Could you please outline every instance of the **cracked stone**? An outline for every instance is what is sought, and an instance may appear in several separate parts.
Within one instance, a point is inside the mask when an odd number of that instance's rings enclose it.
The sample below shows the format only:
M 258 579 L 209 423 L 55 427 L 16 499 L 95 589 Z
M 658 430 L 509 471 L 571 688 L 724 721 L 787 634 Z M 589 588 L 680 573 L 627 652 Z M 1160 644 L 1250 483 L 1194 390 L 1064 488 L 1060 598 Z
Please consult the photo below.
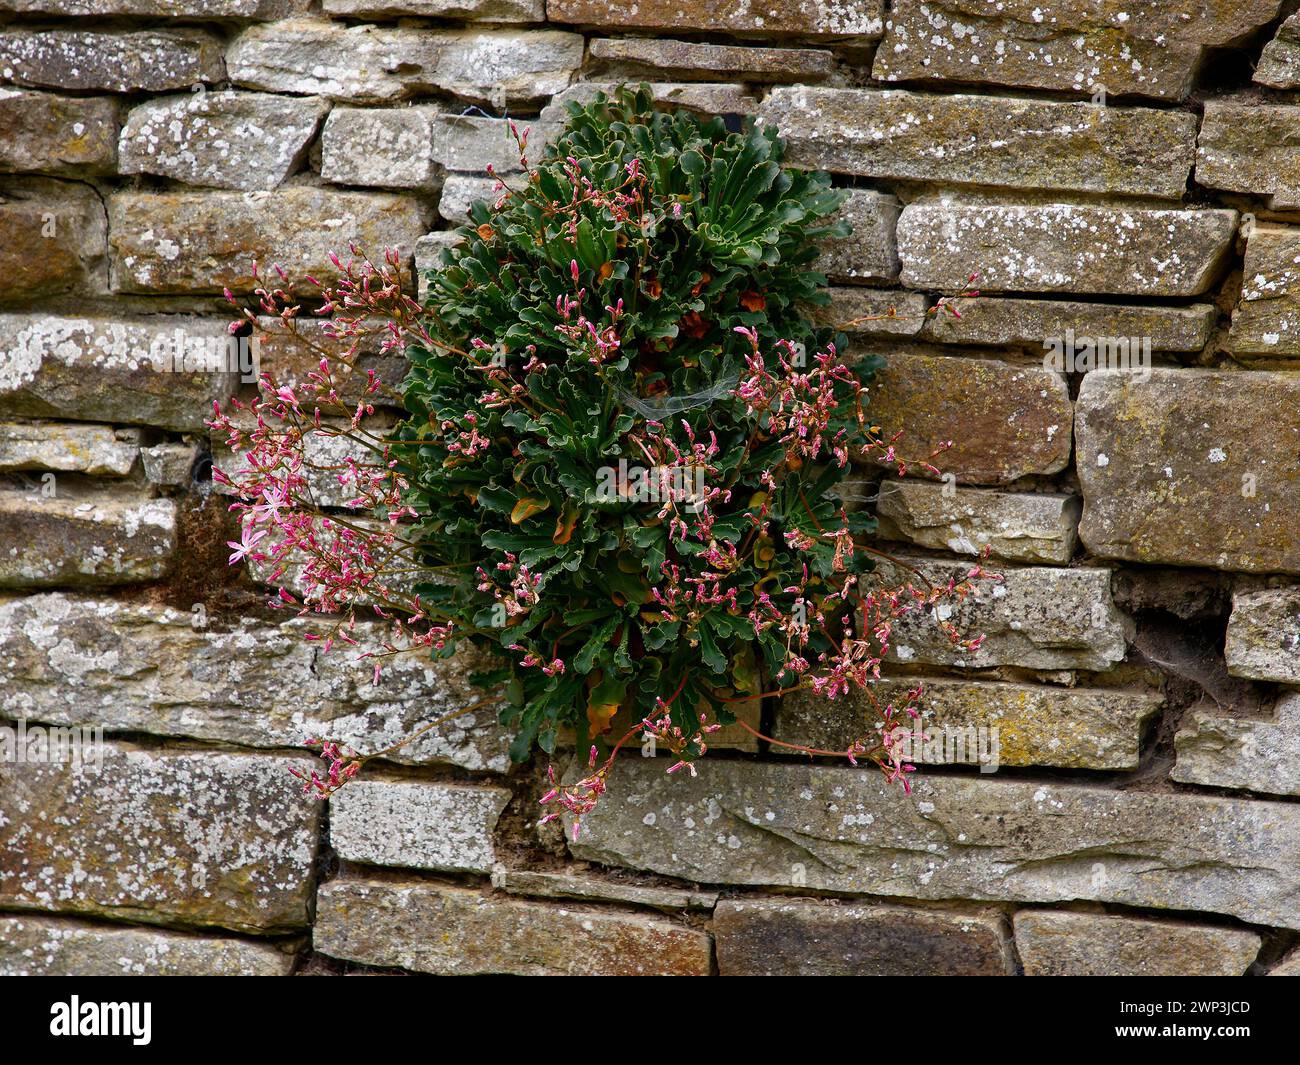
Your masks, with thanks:
M 322 628 L 303 618 L 272 624 L 245 617 L 225 632 L 213 625 L 201 607 L 188 611 L 142 603 L 50 593 L 0 600 L 0 685 L 6 692 L 6 711 L 57 725 L 102 725 L 111 731 L 148 733 L 266 748 L 301 747 L 308 739 L 326 736 L 368 754 L 400 741 L 431 720 L 479 700 L 483 693 L 469 683 L 468 673 L 485 665 L 472 652 L 436 662 L 400 655 L 384 668 L 378 686 L 372 683 L 373 666 L 341 646 L 325 655 L 303 637 Z M 404 764 L 454 764 L 470 770 L 504 772 L 509 766 L 507 733 L 497 722 L 497 708 L 488 706 L 445 724 L 387 757 Z M 380 622 L 358 621 L 355 638 L 366 648 L 377 648 L 386 634 Z
M 722 761 L 702 766 L 698 777 L 668 777 L 654 765 L 631 759 L 621 762 L 599 807 L 583 819 L 582 834 L 570 850 L 581 860 L 634 868 L 702 883 L 765 886 L 914 898 L 1053 902 L 1086 900 L 1132 906 L 1217 913 L 1275 927 L 1300 928 L 1300 809 L 1294 804 L 1199 795 L 1126 792 L 1076 785 L 913 774 L 911 797 L 869 769 Z

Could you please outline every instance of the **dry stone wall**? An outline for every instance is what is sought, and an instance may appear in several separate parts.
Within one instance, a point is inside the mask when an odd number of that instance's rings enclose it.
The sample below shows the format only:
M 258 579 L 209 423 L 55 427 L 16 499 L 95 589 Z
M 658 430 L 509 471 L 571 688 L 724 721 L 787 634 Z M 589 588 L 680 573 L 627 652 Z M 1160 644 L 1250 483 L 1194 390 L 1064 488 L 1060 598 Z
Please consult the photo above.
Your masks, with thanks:
M 0 973 L 607 973 L 1300 974 L 1300 124 L 1300 17 L 1292 0 L 791 0 L 787 2 L 628 0 L 0 0 L 0 717 L 10 729 L 102 728 L 96 765 L 0 761 Z M 209 470 L 224 458 L 202 423 L 212 404 L 250 388 L 240 371 L 204 359 L 225 342 L 223 289 L 251 293 L 254 261 L 328 278 L 332 248 L 396 246 L 414 283 L 498 172 L 516 169 L 499 116 L 524 118 L 542 142 L 563 122 L 563 104 L 624 80 L 648 81 L 662 103 L 778 125 L 793 163 L 829 170 L 852 194 L 843 211 L 855 234 L 825 247 L 834 322 L 898 312 L 851 328 L 856 349 L 886 355 L 872 416 L 922 451 L 952 437 L 945 480 L 862 470 L 851 497 L 878 500 L 881 542 L 902 562 L 943 580 L 987 547 L 1005 583 L 961 607 L 956 620 L 988 639 L 964 660 L 924 625 L 902 627 L 882 693 L 926 680 L 934 734 L 910 798 L 865 771 L 794 760 L 742 736 L 720 745 L 692 781 L 664 777 L 664 762 L 627 758 L 577 844 L 535 826 L 540 770 L 509 767 L 502 730 L 481 711 L 429 734 L 321 808 L 300 796 L 287 771 L 321 732 L 372 750 L 473 699 L 467 662 L 397 664 L 375 688 L 362 668 L 302 641 L 303 625 L 266 610 L 265 574 L 225 566 L 232 529 Z M 837 747 L 853 737 L 861 703 L 793 700 L 751 712 L 775 737 Z M 287 382 L 309 373 L 315 356 L 285 341 L 265 342 L 260 362 Z M 983 295 L 957 317 L 925 313 L 975 275 Z M 400 377 L 398 359 L 367 364 Z

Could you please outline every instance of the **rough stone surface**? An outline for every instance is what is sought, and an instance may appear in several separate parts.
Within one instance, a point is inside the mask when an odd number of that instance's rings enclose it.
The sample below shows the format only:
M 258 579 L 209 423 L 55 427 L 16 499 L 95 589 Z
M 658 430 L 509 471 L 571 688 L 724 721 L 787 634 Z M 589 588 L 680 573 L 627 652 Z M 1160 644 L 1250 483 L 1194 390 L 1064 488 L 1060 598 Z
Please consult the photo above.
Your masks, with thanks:
M 592 59 L 637 73 L 662 76 L 684 80 L 711 80 L 732 78 L 752 83 L 819 82 L 832 75 L 835 69 L 834 56 L 826 50 L 744 47 L 647 38 L 596 38 L 589 43 L 589 54 Z
M 359 102 L 395 99 L 438 90 L 497 106 L 540 99 L 563 90 L 582 62 L 583 37 L 563 31 L 464 30 L 438 31 L 381 28 L 365 25 L 350 27 L 322 20 L 303 19 L 253 26 L 233 44 L 228 56 L 229 76 L 238 85 L 274 92 L 308 93 Z
M 1092 341 L 1100 355 L 1105 355 L 1101 345 L 1127 339 L 1131 350 L 1141 350 L 1147 341 L 1152 351 L 1187 352 L 1201 351 L 1208 343 L 1217 312 L 1210 304 L 1172 307 L 1146 307 L 1116 304 L 982 296 L 954 302 L 961 317 L 948 313 L 935 314 L 926 324 L 922 334 L 936 341 L 957 344 L 997 346 L 1022 345 L 1035 348 L 1046 356 L 1049 352 L 1048 341 L 1065 345 L 1073 338 L 1076 356 L 1085 342 Z
M 821 254 L 815 265 L 817 269 L 825 273 L 830 281 L 841 283 L 892 283 L 897 280 L 900 268 L 895 239 L 895 229 L 901 205 L 896 197 L 870 190 L 853 189 L 842 208 L 829 221 L 847 220 L 852 230 L 849 236 L 842 238 L 827 238 L 821 245 Z
M 433 184 L 437 172 L 432 153 L 434 109 L 425 106 L 397 109 L 337 108 L 332 111 L 322 133 L 321 178 L 337 184 L 390 188 L 428 188 Z
M 980 290 L 1109 293 L 1139 296 L 1194 296 L 1205 292 L 1218 277 L 1235 232 L 1237 213 L 1228 209 L 1191 210 L 1066 205 L 981 205 L 911 204 L 901 213 L 897 233 L 903 283 L 913 287 L 961 291 L 972 274 L 977 274 Z
M 490 23 L 540 22 L 545 20 L 545 0 L 322 0 L 322 10 L 327 14 L 374 18 L 378 17 L 413 16 L 453 19 Z
M 757 114 L 759 101 L 740 84 L 715 84 L 650 82 L 648 86 L 653 100 L 660 107 L 681 108 L 706 118 L 717 116 L 747 116 Z M 540 122 L 544 129 L 551 130 L 568 119 L 567 106 L 568 102 L 589 103 L 599 92 L 608 95 L 618 86 L 618 82 L 580 81 L 553 97 L 541 111 Z
M 995 914 L 967 914 L 893 906 L 820 903 L 771 899 L 748 899 L 720 901 L 712 921 L 721 976 L 1007 976 L 1008 966 L 1003 920 Z
M 1091 105 L 964 95 L 936 96 L 903 91 L 792 87 L 772 90 L 759 109 L 764 121 L 776 124 L 788 147 L 788 161 L 798 165 L 875 178 L 1154 196 L 1176 199 L 1182 196 L 1193 161 L 1196 125 L 1194 116 L 1178 112 L 1096 107 Z
M 343 24 L 313 19 L 295 19 L 250 27 L 231 46 L 227 56 L 228 77 L 237 85 L 263 91 L 314 94 L 359 102 L 400 98 L 430 87 L 441 53 L 441 38 L 435 33 L 388 29 L 365 25 L 346 28 Z
M 959 605 L 946 604 L 940 608 L 960 631 L 986 638 L 976 652 L 955 649 L 928 613 L 911 612 L 894 623 L 891 657 L 897 661 L 976 668 L 1005 664 L 1034 669 L 1106 669 L 1125 656 L 1124 620 L 1114 605 L 1110 589 L 1111 570 L 1091 567 L 1062 568 L 1001 565 L 987 568 L 1001 578 L 976 580 L 971 595 Z M 918 571 L 935 586 L 945 587 L 949 580 L 962 581 L 971 570 L 970 563 L 897 554 L 896 559 Z M 878 568 L 882 578 L 894 585 L 921 581 L 914 572 L 882 559 Z
M 32 178 L 0 183 L 0 275 L 6 279 L 0 291 L 0 303 L 71 293 L 87 294 L 103 290 L 103 269 L 106 246 L 106 228 L 104 207 L 92 188 L 83 184 Z
M 1229 673 L 1237 676 L 1300 686 L 1300 586 L 1237 593 L 1234 597 L 1226 635 L 1225 656 Z
M 74 318 L 35 314 L 0 314 L 0 414 L 148 424 L 181 431 L 203 430 L 214 400 L 224 401 L 238 388 L 238 375 L 227 369 L 228 331 L 222 319 L 181 316 L 145 316 L 126 318 Z
M 242 939 L 188 935 L 152 929 L 101 925 L 60 918 L 21 916 L 0 918 L 0 976 L 208 976 L 287 976 L 293 965 L 293 956 L 271 946 Z
M 1070 463 L 1073 410 L 1065 377 L 1055 371 L 989 359 L 973 359 L 900 352 L 887 356 L 885 367 L 877 372 L 870 387 L 870 416 L 886 437 L 905 429 L 896 447 L 910 460 L 909 476 L 928 476 L 914 464 L 950 440 L 955 444 L 933 460 L 935 465 L 964 483 L 993 485 L 1009 483 L 1025 475 L 1057 473 Z
M 144 293 L 221 293 L 224 287 L 240 294 L 251 293 L 260 283 L 253 276 L 253 262 L 280 264 L 289 274 L 296 292 L 318 292 L 305 278 L 310 274 L 325 284 L 339 274 L 328 258 L 331 251 L 345 252 L 349 240 L 366 249 L 396 248 L 406 261 L 419 237 L 427 228 L 425 208 L 407 196 L 293 186 L 267 192 L 153 193 L 117 192 L 109 200 L 110 231 L 113 249 L 112 282 L 116 291 Z
M 850 336 L 914 336 L 920 332 L 925 320 L 927 300 L 920 294 L 899 291 L 846 286 L 830 288 L 831 302 L 828 306 L 810 308 L 810 318 L 816 326 L 841 330 Z
M 498 818 L 510 800 L 511 792 L 498 788 L 435 783 L 401 782 L 358 779 L 347 784 L 330 799 L 330 840 L 341 859 L 375 865 L 423 869 L 432 871 L 490 873 L 495 862 L 492 835 Z
M 496 189 L 497 183 L 494 178 L 458 174 L 448 175 L 443 185 L 438 203 L 438 212 L 443 219 L 458 225 L 466 224 L 469 219 L 469 208 L 475 201 L 484 200 L 493 203 L 499 194 Z
M 976 0 L 894 0 L 873 69 L 873 77 L 884 81 L 930 79 L 1054 90 L 1181 99 L 1189 93 L 1205 48 L 1239 42 L 1277 16 L 1279 0 L 1217 0 L 1208 4 L 1195 0 L 1134 4 L 1111 0 L 1089 3 L 1035 3 L 1031 0 L 1011 0 L 993 5 Z
M 1255 933 L 1245 930 L 1112 915 L 1045 910 L 1019 910 L 1013 918 L 1016 946 L 1027 976 L 1241 976 L 1258 955 L 1262 940 Z
M 1171 775 L 1175 780 L 1202 785 L 1242 789 L 1257 793 L 1300 796 L 1300 694 L 1290 692 L 1280 697 L 1271 720 L 1249 720 L 1196 711 L 1184 717 L 1176 737 L 1177 761 Z
M 0 144 L 0 171 L 37 171 L 54 174 L 83 175 L 111 173 L 116 163 L 118 107 L 115 101 L 103 98 L 67 96 L 0 88 L 0 127 L 7 132 Z
M 1207 101 L 1199 135 L 1195 176 L 1198 185 L 1265 196 L 1273 210 L 1300 207 L 1300 147 L 1293 133 L 1300 118 L 1300 108 L 1286 105 L 1267 105 L 1256 100 L 1240 101 Z
M 755 34 L 791 34 L 803 37 L 878 37 L 882 29 L 882 0 L 846 0 L 842 3 L 827 3 L 822 0 L 796 0 L 763 8 L 745 2 L 708 5 L 683 6 L 675 0 L 641 0 L 635 5 L 614 7 L 605 0 L 548 0 L 548 18 L 557 22 L 595 26 L 622 31 L 633 29 L 667 30 L 678 33 L 692 31 Z
M 618 902 L 668 911 L 689 910 L 713 910 L 718 900 L 718 894 L 679 889 L 649 887 L 613 880 L 556 873 L 509 870 L 502 868 L 493 872 L 492 883 L 494 887 L 512 894 L 559 899 L 571 899 L 592 902 Z
M 174 90 L 222 80 L 225 73 L 220 42 L 210 34 L 188 28 L 130 32 L 59 29 L 30 30 L 7 28 L 0 32 L 0 72 L 6 80 L 19 85 L 77 90 L 121 92 Z
M 620 767 L 620 782 L 584 820 L 581 836 L 571 848 L 580 859 L 638 868 L 704 883 L 792 887 L 917 898 L 1054 902 L 1076 900 L 1230 914 L 1251 923 L 1300 928 L 1300 891 L 1296 870 L 1300 851 L 1300 809 L 1293 804 L 1202 796 L 1112 791 L 1085 786 L 915 774 L 910 798 L 869 770 L 791 764 L 716 762 L 694 778 L 670 778 L 632 758 Z
M 1021 562 L 1068 563 L 1073 556 L 1081 507 L 1078 497 L 1056 493 L 1017 493 L 952 487 L 916 480 L 906 479 L 881 483 L 877 505 L 878 535 L 887 538 L 905 540 L 922 547 L 977 556 L 987 547 L 995 557 Z
M 417 276 L 417 298 L 422 301 L 427 297 L 428 285 L 428 272 L 441 266 L 441 252 L 459 243 L 463 239 L 454 231 L 444 231 L 431 232 L 418 241 L 415 250 L 415 269 Z
M 1282 25 L 1274 39 L 1265 46 L 1256 67 L 1253 81 L 1274 88 L 1288 89 L 1300 86 L 1300 14 L 1292 14 Z
M 378 686 L 371 684 L 372 667 L 340 646 L 325 655 L 303 636 L 323 630 L 319 622 L 292 620 L 275 625 L 246 618 L 224 632 L 201 612 L 52 593 L 0 601 L 0 685 L 6 693 L 6 711 L 61 725 L 101 724 L 114 731 L 181 736 L 253 747 L 296 747 L 323 735 L 368 753 L 400 741 L 434 718 L 477 701 L 482 694 L 464 678 L 469 669 L 484 668 L 470 655 L 437 664 L 408 655 L 395 657 L 384 669 Z M 496 707 L 484 707 L 428 733 L 390 756 L 391 760 L 416 764 L 450 762 L 468 769 L 504 771 L 508 766 L 507 737 L 496 723 Z M 375 648 L 383 634 L 377 622 L 359 622 L 358 641 Z
M 1085 374 L 1076 407 L 1077 467 L 1085 501 L 1079 536 L 1092 552 L 1101 557 L 1251 571 L 1300 572 L 1300 547 L 1294 534 L 1300 510 L 1300 424 L 1294 415 L 1300 404 L 1300 374 L 1156 369 L 1145 379 L 1115 370 Z
M 917 764 L 974 764 L 991 773 L 1001 766 L 1039 766 L 1108 770 L 1132 770 L 1138 765 L 1142 727 L 1162 705 L 1159 695 L 1126 691 L 908 677 L 874 683 L 872 691 L 881 704 L 903 705 L 908 689 L 925 684 L 920 706 L 927 743 L 914 745 Z M 778 702 L 775 738 L 830 750 L 843 750 L 874 727 L 877 717 L 866 697 L 856 692 L 833 701 L 801 691 Z
M 241 931 L 285 931 L 306 926 L 318 835 L 319 806 L 286 782 L 286 758 L 215 752 L 154 752 L 106 743 L 98 772 L 88 763 L 78 773 L 68 764 L 11 763 L 0 801 L 0 907 L 87 914 L 156 923 L 223 927 Z
M 1300 228 L 1259 224 L 1250 227 L 1243 270 L 1241 299 L 1233 313 L 1229 342 L 1230 349 L 1237 355 L 1290 359 L 1300 355 Z
M 1268 976 L 1300 976 L 1300 948 L 1292 951 L 1268 972 Z
M 170 178 L 192 185 L 243 190 L 275 188 L 288 176 L 318 128 L 328 106 L 323 100 L 240 92 L 204 92 L 151 100 L 131 110 L 121 134 L 121 172 L 144 173 Z
M 432 157 L 435 162 L 449 171 L 484 175 L 489 164 L 497 174 L 507 174 L 521 170 L 518 147 L 509 130 L 509 121 L 503 118 L 485 118 L 480 116 L 439 113 L 432 116 Z M 521 130 L 530 129 L 526 149 L 531 160 L 540 159 L 545 144 L 557 128 L 553 122 L 544 124 L 539 121 L 515 125 Z
M 81 473 L 110 477 L 122 477 L 130 473 L 140 452 L 139 443 L 130 430 L 114 430 L 111 426 L 88 424 L 83 425 L 40 421 L 0 422 L 0 472 L 40 470 Z
M 187 18 L 230 18 L 271 19 L 291 16 L 305 11 L 311 0 L 0 0 L 0 11 L 9 12 L 76 16 L 87 15 L 103 16 L 116 15 Z
M 198 449 L 191 445 L 166 442 L 139 450 L 146 478 L 150 483 L 163 487 L 177 487 L 188 483 Z
M 27 488 L 0 489 L 0 586 L 37 588 L 64 586 L 102 586 L 157 580 L 171 571 L 176 543 L 176 505 L 172 500 L 147 498 L 136 492 L 114 488 L 73 487 L 54 481 Z
M 582 64 L 585 40 L 581 35 L 557 30 L 519 31 L 481 31 L 471 29 L 448 34 L 439 60 L 434 83 L 436 88 L 454 95 L 489 104 L 495 109 L 502 109 L 507 103 L 534 101 L 554 95 L 566 88 Z
M 319 893 L 315 948 L 330 956 L 366 963 L 445 975 L 502 974 L 529 975 L 626 975 L 649 974 L 708 975 L 710 970 L 710 936 L 670 921 L 605 909 L 575 909 L 494 896 L 433 883 L 399 883 L 346 879 L 327 883 Z

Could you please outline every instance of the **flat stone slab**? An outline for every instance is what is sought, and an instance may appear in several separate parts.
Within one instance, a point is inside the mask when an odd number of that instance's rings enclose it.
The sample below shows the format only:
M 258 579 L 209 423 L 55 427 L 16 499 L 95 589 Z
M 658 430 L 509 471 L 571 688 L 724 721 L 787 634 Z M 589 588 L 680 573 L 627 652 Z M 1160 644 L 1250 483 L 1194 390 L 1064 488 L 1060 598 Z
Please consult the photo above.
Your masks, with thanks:
M 133 469 L 140 453 L 139 430 L 125 429 L 117 430 L 108 425 L 84 424 L 38 421 L 0 422 L 0 472 L 29 471 L 75 472 L 104 477 L 124 477 Z
M 22 85 L 86 91 L 131 92 L 161 92 L 221 81 L 225 75 L 222 44 L 215 36 L 195 29 L 169 29 L 125 32 L 58 28 L 35 30 L 6 27 L 0 31 L 0 67 L 8 81 Z
M 994 557 L 1019 562 L 1068 563 L 1074 554 L 1081 505 L 1077 496 L 1055 493 L 1019 493 L 961 487 L 905 478 L 880 483 L 877 502 L 877 535 L 887 539 L 904 540 L 922 547 L 975 556 L 988 549 Z
M 0 11 L 52 15 L 81 16 L 127 15 L 172 18 L 199 18 L 276 19 L 302 13 L 309 6 L 310 0 L 0 0 Z
M 1113 915 L 1046 910 L 1020 910 L 1013 916 L 1016 945 L 1027 976 L 1242 976 L 1258 954 L 1263 940 L 1256 934 L 1247 930 Z
M 186 737 L 263 748 L 301 747 L 308 739 L 330 737 L 368 754 L 400 741 L 432 719 L 479 700 L 483 692 L 469 684 L 465 674 L 484 665 L 471 658 L 434 662 L 408 654 L 390 660 L 377 686 L 372 683 L 373 665 L 339 645 L 327 655 L 303 636 L 328 630 L 329 619 L 290 619 L 278 625 L 247 618 L 226 630 L 205 622 L 205 613 L 115 600 L 47 593 L 0 600 L 0 685 L 6 693 L 5 711 L 33 720 L 62 725 L 101 725 L 112 731 Z M 390 760 L 415 764 L 450 763 L 472 770 L 504 771 L 509 767 L 507 731 L 497 724 L 497 707 L 485 706 L 438 728 L 389 756 Z M 378 622 L 358 621 L 355 636 L 365 648 L 379 649 L 384 631 Z
M 985 571 L 1001 578 L 1000 582 L 987 577 L 973 581 L 973 592 L 959 606 L 947 601 L 938 605 L 944 617 L 968 638 L 985 637 L 977 651 L 956 649 L 929 613 L 910 612 L 895 620 L 888 659 L 905 663 L 981 668 L 1001 665 L 1043 670 L 1064 669 L 1104 670 L 1124 658 L 1126 651 L 1126 625 L 1112 598 L 1110 570 L 1101 567 L 987 566 Z M 882 580 L 895 587 L 910 583 L 924 591 L 928 584 L 941 588 L 967 578 L 972 563 L 898 554 L 892 556 L 910 570 L 881 558 L 876 568 Z
M 1226 633 L 1225 656 L 1229 673 L 1252 679 L 1300 686 L 1300 585 L 1236 593 Z
M 174 315 L 111 317 L 70 317 L 32 313 L 0 314 L 0 414 L 146 425 L 182 431 L 206 433 L 205 420 L 212 417 L 213 401 L 225 402 L 239 387 L 238 359 L 230 359 L 228 322 L 221 319 Z
M 95 190 L 86 184 L 33 177 L 0 180 L 0 276 L 7 278 L 0 300 L 11 302 L 65 294 L 98 295 L 105 291 L 106 218 L 103 204 Z M 0 359 L 0 375 L 6 371 L 5 362 Z
M 639 0 L 638 4 L 614 8 L 604 0 L 548 0 L 547 18 L 553 22 L 587 25 L 624 32 L 630 29 L 666 30 L 678 33 L 696 31 L 810 37 L 879 37 L 882 29 L 882 0 L 851 0 L 830 4 L 817 0 L 794 0 L 762 9 L 748 3 L 729 3 L 718 5 L 683 6 L 675 0 Z
M 1295 536 L 1300 507 L 1300 374 L 1262 372 L 1234 372 L 1180 368 L 1152 370 L 1145 376 L 1119 371 L 1095 371 L 1084 376 L 1076 404 L 1077 469 L 1085 500 L 1079 536 L 1098 557 L 1231 570 L 1300 573 L 1300 545 Z
M 1295 143 L 1294 131 L 1300 119 L 1300 106 L 1264 104 L 1260 100 L 1224 101 L 1206 101 L 1198 141 L 1195 178 L 1198 185 L 1267 197 L 1270 209 L 1281 210 L 1300 206 L 1300 146 Z
M 545 0 L 322 0 L 322 10 L 328 14 L 367 17 L 415 16 L 453 19 L 490 23 L 545 22 Z
M 1300 228 L 1260 224 L 1250 226 L 1243 269 L 1241 297 L 1233 313 L 1228 343 L 1231 350 L 1238 355 L 1278 359 L 1290 359 L 1300 355 L 1300 265 Z
M 1140 296 L 1197 296 L 1209 290 L 1221 273 L 1236 230 L 1236 211 L 1215 209 L 1199 210 L 1067 205 L 955 205 L 926 203 L 907 205 L 900 217 L 897 232 L 902 282 L 909 287 L 961 292 L 973 273 L 980 291 L 1095 293 Z
M 717 892 L 701 892 L 679 889 L 649 887 L 607 879 L 556 873 L 502 869 L 493 871 L 492 885 L 511 894 L 558 899 L 568 899 L 592 902 L 618 902 L 668 911 L 687 910 L 712 911 L 718 900 Z
M 581 35 L 558 30 L 517 30 L 476 28 L 460 30 L 395 29 L 362 24 L 354 26 L 320 19 L 292 19 L 250 27 L 232 44 L 227 57 L 230 79 L 238 86 L 271 92 L 319 95 L 354 103 L 395 100 L 432 92 L 448 93 L 499 107 L 543 99 L 566 88 L 582 63 L 584 40 Z
M 315 948 L 330 956 L 370 964 L 445 975 L 500 974 L 531 975 L 709 975 L 711 963 L 710 936 L 675 922 L 612 909 L 572 908 L 520 900 L 429 882 L 402 883 L 345 878 L 327 883 L 320 891 L 314 937 Z
M 388 188 L 428 188 L 433 186 L 437 173 L 433 152 L 433 124 L 438 113 L 434 108 L 414 106 L 405 108 L 359 108 L 337 107 L 331 111 L 321 136 L 322 157 L 321 175 L 324 180 L 338 184 Z
M 132 109 L 122 130 L 120 170 L 123 174 L 143 173 L 166 177 L 192 185 L 241 190 L 275 189 L 293 171 L 329 107 L 319 98 L 225 91 L 187 94 L 151 100 Z
M 450 872 L 490 873 L 495 863 L 493 834 L 498 818 L 511 799 L 511 792 L 501 788 L 449 784 L 355 779 L 330 798 L 330 843 L 342 859 L 376 865 Z
M 995 5 L 976 0 L 892 0 L 884 38 L 876 52 L 872 77 L 884 81 L 925 79 L 1094 94 L 1135 95 L 1170 100 L 1184 99 L 1194 86 L 1206 49 L 1241 42 L 1277 16 L 1278 0 L 1244 0 L 1226 5 L 1180 0 L 1144 5 L 1138 13 L 1124 0 L 1102 0 L 1084 5 L 1059 2 L 1036 3 L 1031 0 L 1003 0 Z
M 1061 373 L 1036 365 L 899 350 L 889 353 L 869 386 L 869 416 L 887 438 L 904 431 L 895 448 L 909 460 L 907 477 L 933 477 L 918 465 L 947 441 L 954 445 L 930 461 L 962 484 L 1001 485 L 1032 474 L 1053 474 L 1070 465 L 1073 408 L 1066 379 Z
M 906 907 L 772 899 L 728 899 L 718 903 L 713 922 L 720 976 L 1004 976 L 1009 970 L 1003 918 L 994 913 L 967 914 Z
M 588 50 L 590 59 L 635 72 L 683 80 L 740 80 L 751 83 L 814 83 L 830 77 L 836 69 L 835 58 L 830 52 L 813 49 L 747 47 L 647 38 L 597 38 L 590 41 Z
M 1052 344 L 1069 345 L 1077 364 L 1086 344 L 1091 343 L 1096 356 L 1105 359 L 1109 350 L 1118 350 L 1117 341 L 1128 341 L 1128 351 L 1143 351 L 1143 341 L 1149 341 L 1151 351 L 1198 352 L 1208 344 L 1216 316 L 1216 307 L 1205 303 L 1183 307 L 1143 306 L 1044 299 L 1019 299 L 984 295 L 955 302 L 961 317 L 948 313 L 937 314 L 928 320 L 922 334 L 936 341 L 955 344 L 999 346 L 1020 345 L 1032 347 L 1045 356 L 1053 352 Z
M 197 936 L 146 928 L 94 924 L 63 918 L 28 915 L 0 918 L 0 976 L 288 976 L 295 958 L 271 945 L 231 937 Z
M 171 499 L 155 499 L 127 487 L 59 486 L 57 478 L 23 487 L 0 489 L 0 572 L 0 587 L 39 588 L 64 586 L 99 587 L 158 580 L 172 570 L 177 540 L 177 504 Z
M 1293 796 L 1300 795 L 1300 694 L 1292 691 L 1281 695 L 1270 720 L 1243 719 L 1196 711 L 1185 716 L 1175 737 L 1177 760 L 1171 774 L 1172 779 L 1187 783 L 1245 790 L 1258 793 Z
M 1181 199 L 1194 160 L 1196 124 L 1193 116 L 1177 112 L 1118 108 L 977 95 L 935 95 L 902 91 L 797 87 L 772 89 L 759 109 L 762 121 L 776 125 L 788 148 L 788 161 L 799 166 L 880 179 L 1148 196 Z
M 146 751 L 117 744 L 104 744 L 98 771 L 91 765 L 11 763 L 5 767 L 6 784 L 0 791 L 0 908 L 83 914 L 164 924 L 220 927 L 249 932 L 287 931 L 307 927 L 319 830 L 320 806 L 304 796 L 288 773 L 289 764 L 310 765 L 307 758 L 223 753 Z
M 35 172 L 73 176 L 114 173 L 117 157 L 118 104 L 109 98 L 63 96 L 49 93 L 0 88 L 0 125 L 7 133 L 0 147 L 0 171 Z
M 897 280 L 900 268 L 895 237 L 895 226 L 902 206 L 896 197 L 871 190 L 852 189 L 842 207 L 827 222 L 846 220 L 851 227 L 851 234 L 843 238 L 826 238 L 821 245 L 821 253 L 814 266 L 826 275 L 831 282 L 848 284 L 891 283 Z
M 911 676 L 876 682 L 871 690 L 881 705 L 904 706 L 907 691 L 922 682 L 924 686 L 920 707 L 927 742 L 915 744 L 913 758 L 918 764 L 978 764 L 984 772 L 993 772 L 1002 766 L 1048 766 L 1077 769 L 1130 770 L 1137 768 L 1143 725 L 1157 713 L 1163 701 L 1158 694 L 1094 688 L 1072 688 Z M 854 741 L 874 733 L 878 717 L 866 695 L 856 691 L 832 701 L 803 690 L 778 700 L 774 737 L 783 741 L 830 750 L 845 750 Z
M 116 192 L 109 197 L 110 234 L 113 251 L 111 282 L 116 292 L 161 294 L 220 293 L 227 288 L 238 294 L 250 294 L 262 283 L 253 276 L 255 261 L 265 275 L 277 263 L 289 274 L 291 291 L 302 294 L 320 292 L 305 279 L 310 275 L 325 284 L 337 279 L 339 272 L 328 257 L 332 251 L 346 260 L 350 241 L 379 258 L 388 247 L 396 249 L 405 269 L 417 240 L 428 228 L 428 211 L 410 196 L 298 186 L 259 192 Z
M 910 798 L 869 768 L 727 762 L 702 763 L 698 777 L 669 777 L 631 757 L 620 762 L 597 809 L 583 819 L 582 835 L 570 848 L 580 859 L 640 869 L 703 883 L 783 887 L 912 898 L 1056 902 L 1076 900 L 1219 913 L 1274 927 L 1300 928 L 1300 809 L 1293 804 L 1178 794 L 1120 792 L 1083 786 L 913 774 Z
M 1300 86 L 1300 15 L 1292 14 L 1282 25 L 1274 39 L 1266 44 L 1256 67 L 1253 80 L 1257 83 L 1274 88 L 1287 89 Z

